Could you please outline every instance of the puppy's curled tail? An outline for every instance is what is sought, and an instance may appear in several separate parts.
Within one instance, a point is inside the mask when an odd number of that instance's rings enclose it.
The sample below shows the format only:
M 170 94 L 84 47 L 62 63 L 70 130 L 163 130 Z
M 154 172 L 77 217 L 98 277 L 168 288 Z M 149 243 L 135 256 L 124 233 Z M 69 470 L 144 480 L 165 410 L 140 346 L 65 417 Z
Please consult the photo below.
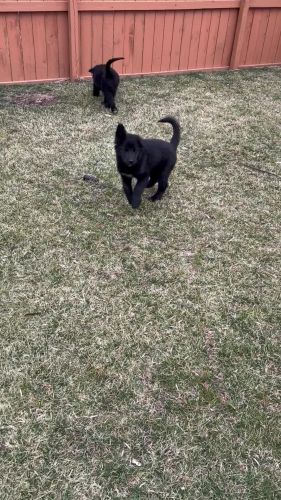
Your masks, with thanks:
M 110 73 L 110 67 L 112 63 L 119 60 L 123 60 L 125 58 L 123 57 L 118 57 L 110 59 L 106 62 L 105 69 L 106 67 L 106 72 L 107 74 Z
M 174 117 L 170 116 L 167 116 L 159 120 L 159 122 L 164 123 L 168 123 L 172 125 L 173 129 L 173 135 L 170 142 L 174 149 L 177 149 L 178 145 L 180 141 L 180 127 L 179 123 Z

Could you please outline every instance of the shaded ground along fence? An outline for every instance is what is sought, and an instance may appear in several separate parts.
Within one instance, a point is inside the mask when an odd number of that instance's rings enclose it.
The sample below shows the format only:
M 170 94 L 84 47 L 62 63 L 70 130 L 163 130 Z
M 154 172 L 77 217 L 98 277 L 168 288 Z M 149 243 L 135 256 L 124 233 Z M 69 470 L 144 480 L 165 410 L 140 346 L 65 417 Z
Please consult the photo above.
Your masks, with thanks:
M 88 70 L 92 65 L 104 61 L 113 56 L 125 56 L 124 62 L 118 62 L 115 67 L 122 74 L 132 75 L 174 72 L 208 69 L 237 68 L 264 65 L 281 64 L 281 0 L 235 0 L 137 1 L 49 0 L 0 0 L 0 83 L 53 80 L 64 78 L 76 79 L 80 77 L 89 76 Z

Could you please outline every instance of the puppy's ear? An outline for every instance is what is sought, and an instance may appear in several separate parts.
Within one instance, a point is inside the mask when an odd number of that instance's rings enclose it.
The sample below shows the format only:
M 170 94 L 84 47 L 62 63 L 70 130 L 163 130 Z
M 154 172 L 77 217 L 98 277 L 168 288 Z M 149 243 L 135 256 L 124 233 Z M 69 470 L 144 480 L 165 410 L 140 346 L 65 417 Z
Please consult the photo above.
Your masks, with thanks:
M 115 139 L 115 143 L 118 144 L 122 144 L 126 139 L 126 131 L 124 126 L 122 125 L 124 124 L 119 123 L 116 130 Z

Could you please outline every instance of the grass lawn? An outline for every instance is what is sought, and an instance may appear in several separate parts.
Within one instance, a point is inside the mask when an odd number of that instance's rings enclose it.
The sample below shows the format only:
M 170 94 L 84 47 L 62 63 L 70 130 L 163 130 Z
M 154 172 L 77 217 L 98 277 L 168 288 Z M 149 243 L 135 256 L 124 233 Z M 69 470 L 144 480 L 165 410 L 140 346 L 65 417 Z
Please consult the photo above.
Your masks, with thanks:
M 0 87 L 1 213 L 1 352 L 1 435 L 0 488 L 2 500 L 39 499 L 91 500 L 96 499 L 280 499 L 278 440 L 280 405 L 278 394 L 278 369 L 280 365 L 281 174 L 281 69 L 273 69 L 122 80 L 117 100 L 118 116 L 109 115 L 92 95 L 90 82 Z M 146 197 L 139 210 L 133 211 L 125 200 L 116 170 L 113 143 L 117 121 L 123 122 L 128 130 L 147 137 L 171 138 L 171 126 L 157 123 L 157 119 L 172 113 L 181 121 L 182 133 L 177 165 L 163 201 L 153 204 Z M 50 106 L 23 105 L 17 97 L 37 92 L 57 97 Z M 99 181 L 91 184 L 82 181 L 83 173 L 95 174 Z

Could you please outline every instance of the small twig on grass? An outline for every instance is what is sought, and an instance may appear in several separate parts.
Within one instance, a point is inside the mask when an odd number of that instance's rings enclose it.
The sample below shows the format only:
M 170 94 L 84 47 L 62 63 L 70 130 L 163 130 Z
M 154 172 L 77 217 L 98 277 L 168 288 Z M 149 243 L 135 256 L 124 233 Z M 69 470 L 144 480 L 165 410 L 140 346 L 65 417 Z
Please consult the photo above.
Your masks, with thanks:
M 266 174 L 273 176 L 274 176 L 281 179 L 281 175 L 280 177 L 279 175 L 272 172 L 266 170 L 260 169 L 259 168 L 247 165 L 244 165 L 244 167 L 249 169 L 255 171 Z

